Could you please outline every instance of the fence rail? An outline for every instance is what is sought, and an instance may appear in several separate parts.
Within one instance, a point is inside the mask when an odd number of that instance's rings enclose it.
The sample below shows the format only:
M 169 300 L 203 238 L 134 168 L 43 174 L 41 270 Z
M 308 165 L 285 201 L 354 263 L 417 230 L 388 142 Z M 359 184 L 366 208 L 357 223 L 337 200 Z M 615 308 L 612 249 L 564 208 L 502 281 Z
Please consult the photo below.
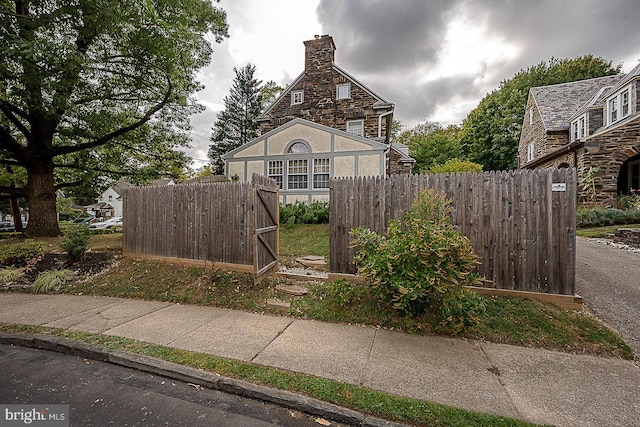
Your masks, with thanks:
M 223 183 L 187 184 L 172 186 L 134 187 L 126 190 L 123 203 L 123 250 L 124 254 L 174 259 L 207 261 L 239 270 L 257 273 L 256 260 L 265 258 L 261 255 L 255 256 L 256 226 L 256 186 L 276 193 L 268 197 L 269 209 L 276 212 L 278 208 L 277 184 L 272 180 L 255 176 L 252 183 Z M 277 222 L 272 224 L 277 229 Z
M 446 195 L 452 202 L 452 223 L 469 239 L 480 261 L 478 272 L 490 281 L 486 286 L 501 289 L 567 295 L 575 294 L 575 223 L 577 180 L 575 168 L 502 172 L 399 176 L 384 178 L 378 177 L 332 179 L 330 187 L 330 266 L 333 273 L 357 273 L 353 262 L 354 249 L 349 247 L 350 239 L 349 232 L 352 228 L 363 226 L 383 234 L 390 220 L 399 218 L 410 208 L 420 188 L 432 188 Z

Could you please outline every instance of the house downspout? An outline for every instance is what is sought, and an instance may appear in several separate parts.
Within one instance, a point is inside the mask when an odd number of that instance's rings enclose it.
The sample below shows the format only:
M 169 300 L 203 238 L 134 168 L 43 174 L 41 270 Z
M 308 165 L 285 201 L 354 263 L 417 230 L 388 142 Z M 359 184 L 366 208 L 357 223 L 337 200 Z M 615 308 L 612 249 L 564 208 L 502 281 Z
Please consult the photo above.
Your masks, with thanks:
M 387 112 L 379 115 L 378 122 L 378 138 L 381 138 L 382 135 L 381 130 L 382 122 L 382 118 L 387 116 L 391 114 L 393 114 L 393 110 L 391 110 Z M 389 143 L 390 131 L 390 129 L 387 129 L 387 134 L 385 140 L 386 143 Z

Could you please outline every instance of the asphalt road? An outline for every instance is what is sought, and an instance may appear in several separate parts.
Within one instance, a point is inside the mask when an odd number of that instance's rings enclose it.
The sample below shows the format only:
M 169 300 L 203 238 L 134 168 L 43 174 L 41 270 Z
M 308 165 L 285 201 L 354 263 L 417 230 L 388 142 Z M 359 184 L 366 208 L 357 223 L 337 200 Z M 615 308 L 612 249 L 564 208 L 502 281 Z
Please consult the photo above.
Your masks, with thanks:
M 70 426 L 232 426 L 236 427 L 285 426 L 320 426 L 315 418 L 299 412 L 258 401 L 203 388 L 118 366 L 50 351 L 4 345 L 0 345 L 0 404 L 70 404 Z M 333 422 L 332 426 L 341 425 Z
M 605 244 L 594 240 L 577 237 L 576 273 L 576 293 L 583 297 L 583 303 L 600 318 L 620 333 L 636 354 L 640 357 L 640 251 L 634 251 Z

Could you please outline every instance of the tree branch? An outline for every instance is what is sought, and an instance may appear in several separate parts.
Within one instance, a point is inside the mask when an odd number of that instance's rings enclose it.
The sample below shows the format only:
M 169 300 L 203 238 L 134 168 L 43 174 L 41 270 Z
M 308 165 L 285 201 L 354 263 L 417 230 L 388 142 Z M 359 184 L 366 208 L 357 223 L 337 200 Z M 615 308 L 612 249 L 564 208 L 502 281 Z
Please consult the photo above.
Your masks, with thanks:
M 131 173 L 129 172 L 118 171 L 106 169 L 90 167 L 90 168 L 84 165 L 66 164 L 57 163 L 53 166 L 57 168 L 62 168 L 80 170 L 86 170 L 94 172 L 99 172 L 113 174 L 123 176 L 131 175 Z
M 0 147 L 5 150 L 15 155 L 15 156 L 19 156 L 24 147 L 13 137 L 8 129 L 4 126 L 0 125 Z
M 166 75 L 168 86 L 165 94 L 162 100 L 148 110 L 146 114 L 137 121 L 129 125 L 112 132 L 91 142 L 86 143 L 73 146 L 63 146 L 54 148 L 53 153 L 54 157 L 56 156 L 73 153 L 88 149 L 94 148 L 103 145 L 116 138 L 140 127 L 150 120 L 154 114 L 162 109 L 169 102 L 172 92 L 173 87 L 169 76 Z
M 32 140 L 32 135 L 28 128 L 17 118 L 15 114 L 17 114 L 26 119 L 28 118 L 28 114 L 17 107 L 0 100 L 0 109 L 13 125 L 17 127 L 18 129 L 28 140 Z
M 26 197 L 27 194 L 25 189 L 23 188 L 19 188 L 8 186 L 0 186 L 0 198 L 4 199 L 8 199 L 16 196 L 21 197 Z

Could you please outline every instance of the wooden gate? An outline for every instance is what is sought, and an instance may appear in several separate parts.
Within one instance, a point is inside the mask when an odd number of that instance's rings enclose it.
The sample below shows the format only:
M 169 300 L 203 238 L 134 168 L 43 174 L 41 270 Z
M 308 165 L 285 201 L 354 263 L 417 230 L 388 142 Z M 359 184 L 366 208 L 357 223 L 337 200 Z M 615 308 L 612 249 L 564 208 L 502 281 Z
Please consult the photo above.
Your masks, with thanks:
M 279 189 L 275 181 L 260 175 L 254 174 L 252 178 L 252 183 L 254 190 L 253 194 L 254 218 L 254 270 L 255 280 L 258 281 L 265 275 L 278 268 L 279 252 Z

